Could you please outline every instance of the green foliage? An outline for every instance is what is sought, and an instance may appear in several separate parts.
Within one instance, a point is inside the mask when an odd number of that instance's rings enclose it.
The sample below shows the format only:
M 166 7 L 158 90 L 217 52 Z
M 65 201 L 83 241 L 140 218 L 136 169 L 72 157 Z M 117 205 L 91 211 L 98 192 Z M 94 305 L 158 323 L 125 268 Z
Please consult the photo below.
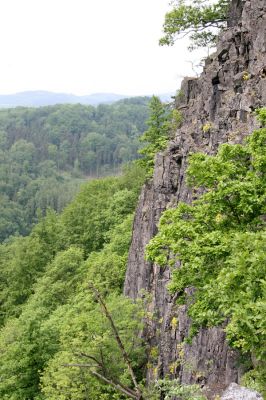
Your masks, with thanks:
M 266 107 L 258 109 L 256 109 L 255 113 L 257 117 L 257 118 L 262 125 L 263 126 L 265 126 L 266 124 Z
M 179 128 L 180 128 L 181 125 L 183 120 L 183 117 L 180 111 L 176 109 L 173 109 L 171 115 L 172 118 L 171 129 L 173 132 Z M 181 91 L 180 92 L 181 94 Z
M 36 281 L 43 273 L 47 264 L 51 261 L 57 252 L 65 246 L 61 242 L 60 236 L 62 227 L 54 212 L 50 211 L 45 219 L 44 219 L 35 227 L 30 236 L 23 238 L 16 238 L 8 244 L 3 244 L 0 248 L 0 264 L 2 281 L 0 317 L 0 324 L 5 319 L 11 316 L 16 316 L 20 314 L 22 305 L 34 291 L 33 285 Z
M 74 293 L 80 278 L 80 266 L 83 258 L 82 252 L 78 249 L 70 247 L 67 251 L 59 253 L 51 264 L 49 264 L 45 275 L 40 279 L 34 287 L 34 293 L 25 307 L 17 320 L 13 319 L 9 320 L 1 333 L 0 343 L 1 353 L 1 364 L 0 368 L 1 374 L 0 390 L 1 398 L 28 399 L 32 399 L 38 390 L 39 382 L 39 372 L 50 357 L 54 354 L 58 347 L 58 326 L 50 324 L 47 326 L 51 313 L 58 307 L 66 302 L 70 295 Z
M 182 120 L 181 114 L 176 110 L 171 110 L 169 106 L 162 103 L 158 97 L 153 96 L 149 104 L 150 112 L 150 116 L 147 122 L 148 128 L 140 138 L 140 142 L 146 142 L 147 144 L 138 152 L 144 156 L 140 161 L 139 159 L 139 164 L 145 168 L 147 172 L 148 177 L 152 175 L 154 166 L 154 158 L 157 152 L 164 150 L 166 147 L 170 137 L 170 135 L 173 130 L 178 128 Z
M 157 382 L 157 386 L 159 387 L 161 392 L 165 393 L 165 400 L 170 400 L 173 396 L 177 396 L 181 398 L 179 399 L 186 400 L 205 400 L 206 398 L 201 392 L 199 387 L 196 385 L 182 385 L 178 384 L 178 382 L 174 380 L 170 381 L 164 380 L 162 380 Z
M 128 250 L 131 239 L 131 233 L 132 219 L 133 215 L 129 215 L 120 225 L 116 224 L 115 228 L 110 233 L 110 243 L 106 244 L 104 248 L 101 252 L 92 252 L 87 259 L 86 264 L 88 271 L 88 280 L 93 282 L 101 291 L 101 293 L 106 294 L 112 292 L 121 293 L 123 287 L 128 255 Z
M 121 172 L 121 166 L 139 157 L 137 151 L 140 146 L 138 138 L 146 129 L 145 122 L 148 116 L 148 98 L 136 98 L 123 100 L 111 105 L 101 105 L 97 107 L 77 105 L 59 105 L 32 109 L 28 108 L 4 109 L 0 110 L 0 216 L 0 243 L 6 240 L 11 236 L 27 235 L 38 220 L 38 215 L 45 215 L 49 207 L 60 213 L 79 190 L 81 184 L 89 177 L 116 175 Z
M 200 47 L 215 46 L 217 35 L 215 29 L 224 27 L 227 20 L 228 8 L 229 0 L 216 0 L 215 3 L 205 0 L 192 0 L 191 2 L 184 0 L 173 0 L 173 9 L 166 14 L 163 28 L 165 36 L 160 39 L 160 45 L 173 45 L 176 39 L 189 35 L 192 43 L 190 47 L 191 50 Z
M 4 241 L 8 237 L 12 235 L 16 235 L 26 233 L 27 229 L 26 228 L 26 222 L 24 218 L 24 209 L 15 202 L 10 200 L 8 196 L 0 194 L 0 243 Z
M 66 311 L 61 316 L 60 326 L 61 326 L 60 351 L 49 362 L 42 378 L 43 391 L 47 399 L 75 400 L 84 398 L 84 390 L 86 390 L 88 398 L 96 400 L 100 398 L 116 399 L 117 395 L 114 390 L 106 388 L 90 374 L 90 366 L 86 369 L 70 364 L 91 364 L 93 369 L 113 380 L 119 381 L 126 385 L 130 384 L 129 375 L 114 337 L 110 332 L 109 323 L 102 313 L 98 305 L 93 304 L 90 293 L 83 292 L 82 296 L 78 295 L 73 302 L 74 306 Z M 112 296 L 107 299 L 107 305 L 112 315 L 114 321 L 120 333 L 121 338 L 135 366 L 139 365 L 143 353 L 137 333 L 140 328 L 140 322 L 141 314 L 138 310 L 138 306 L 121 296 Z M 62 367 L 65 363 L 69 366 Z M 120 395 L 118 399 L 124 399 Z
M 197 385 L 181 385 L 178 380 L 161 379 L 155 382 L 154 386 L 148 389 L 147 399 L 156 400 L 160 400 L 162 397 L 166 400 L 170 400 L 177 397 L 181 400 L 206 400 L 206 397 L 202 393 L 200 387 Z
M 246 373 L 243 377 L 241 381 L 241 383 L 245 386 L 258 391 L 264 396 L 266 396 L 266 390 L 265 386 L 266 378 L 266 372 L 265 368 L 262 369 L 258 368 L 254 369 L 256 370 L 252 370 Z
M 62 366 L 71 363 L 86 364 L 92 361 L 83 354 L 96 358 L 103 365 L 97 365 L 91 369 L 103 374 L 113 380 L 118 380 L 127 386 L 131 386 L 128 370 L 112 333 L 108 322 L 87 286 L 90 280 L 100 290 L 110 310 L 137 375 L 141 380 L 141 367 L 145 353 L 137 333 L 141 327 L 142 310 L 139 304 L 135 304 L 121 295 L 131 235 L 133 213 L 144 175 L 138 166 L 127 167 L 124 176 L 113 178 L 106 178 L 89 182 L 85 185 L 75 200 L 59 215 L 52 211 L 35 226 L 30 236 L 23 238 L 15 238 L 10 242 L 0 245 L 1 287 L 1 296 L 0 307 L 2 327 L 0 334 L 0 399 L 18 400 L 46 400 L 59 399 L 66 400 L 101 399 L 124 400 L 125 396 L 95 377 L 89 368 Z
M 173 277 L 169 289 L 179 293 L 180 301 L 186 297 L 185 288 L 192 287 L 196 289 L 189 312 L 194 322 L 194 327 L 219 325 L 229 320 L 225 329 L 229 343 L 245 354 L 252 353 L 252 358 L 257 360 L 257 371 L 265 375 L 266 365 L 266 283 L 265 279 L 266 271 L 265 246 L 266 232 L 265 227 L 266 173 L 266 157 L 265 152 L 266 128 L 256 131 L 248 138 L 245 145 L 221 145 L 216 156 L 208 156 L 204 154 L 195 154 L 191 156 L 188 172 L 188 181 L 196 190 L 204 188 L 206 192 L 190 205 L 180 203 L 176 209 L 166 211 L 161 218 L 158 235 L 152 240 L 147 249 L 148 257 L 160 264 L 170 264 L 173 268 Z M 174 267 L 181 260 L 181 268 Z
M 134 173 L 129 172 L 128 177 L 125 176 L 121 178 L 113 177 L 96 180 L 91 181 L 85 185 L 75 199 L 64 211 L 62 215 L 63 228 L 62 235 L 64 235 L 66 245 L 75 244 L 84 248 L 86 255 L 92 251 L 101 249 L 104 243 L 108 240 L 108 236 L 114 227 L 122 222 L 127 215 L 133 213 L 138 196 L 139 190 L 144 178 L 143 173 L 139 167 L 134 167 Z

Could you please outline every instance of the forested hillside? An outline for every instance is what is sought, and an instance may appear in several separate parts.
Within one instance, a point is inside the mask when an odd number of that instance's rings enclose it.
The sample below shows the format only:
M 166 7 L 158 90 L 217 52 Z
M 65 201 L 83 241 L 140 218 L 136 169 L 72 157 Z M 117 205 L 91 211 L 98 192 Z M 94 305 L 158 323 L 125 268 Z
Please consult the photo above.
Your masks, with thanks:
M 48 207 L 60 212 L 69 202 L 80 186 L 87 178 L 116 174 L 120 171 L 122 165 L 137 157 L 137 151 L 140 145 L 138 138 L 145 130 L 145 123 L 148 113 L 147 104 L 149 98 L 133 98 L 120 101 L 112 105 L 101 105 L 97 107 L 78 105 L 61 105 L 37 108 L 0 109 L 0 241 L 5 240 L 9 235 L 27 234 L 38 218 L 37 214 L 43 215 Z
M 0 398 L 8 400 L 59 399 L 122 399 L 111 386 L 107 386 L 93 375 L 81 369 L 73 367 L 63 367 L 64 363 L 100 362 L 102 366 L 98 372 L 108 378 L 130 386 L 130 380 L 126 365 L 117 347 L 114 337 L 110 333 L 109 325 L 102 313 L 88 285 L 90 281 L 99 289 L 113 315 L 133 364 L 140 366 L 143 362 L 144 353 L 140 347 L 136 347 L 139 323 L 137 306 L 121 296 L 131 234 L 133 215 L 140 187 L 144 176 L 140 168 L 135 166 L 120 177 L 104 178 L 87 183 L 72 203 L 58 216 L 52 211 L 36 225 L 28 237 L 14 239 L 9 243 L 0 245 L 1 287 L 1 323 L 4 327 L 1 332 L 0 339 L 1 364 L 0 369 Z M 131 339 L 133 332 L 136 337 L 134 346 Z

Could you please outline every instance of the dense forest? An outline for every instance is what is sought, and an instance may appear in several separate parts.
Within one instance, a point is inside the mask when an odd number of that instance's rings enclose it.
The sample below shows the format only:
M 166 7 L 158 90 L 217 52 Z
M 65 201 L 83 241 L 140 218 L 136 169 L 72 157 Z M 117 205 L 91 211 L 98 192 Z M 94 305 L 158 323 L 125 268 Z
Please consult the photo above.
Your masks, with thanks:
M 36 225 L 28 237 L 15 238 L 7 244 L 2 244 L 0 248 L 1 282 L 1 323 L 4 327 L 1 332 L 0 347 L 1 355 L 0 380 L 0 399 L 22 400 L 26 399 L 122 399 L 112 387 L 108 387 L 94 376 L 81 369 L 73 367 L 64 367 L 63 364 L 87 361 L 95 363 L 98 359 L 102 366 L 97 372 L 109 379 L 121 381 L 122 385 L 127 385 L 130 379 L 123 359 L 110 332 L 109 326 L 88 286 L 91 280 L 104 297 L 122 337 L 133 364 L 138 366 L 143 361 L 144 353 L 137 345 L 138 340 L 132 345 L 132 332 L 136 335 L 139 328 L 140 308 L 121 296 L 130 238 L 133 215 L 139 191 L 144 175 L 138 166 L 130 169 L 121 177 L 104 178 L 87 183 L 72 203 L 58 217 L 53 210 Z
M 133 98 L 120 101 L 111 105 L 101 105 L 97 107 L 80 105 L 61 105 L 35 108 L 0 109 L 0 241 L 7 239 L 10 235 L 27 234 L 38 219 L 38 214 L 43 215 L 48 207 L 60 212 L 77 192 L 81 183 L 90 178 L 119 173 L 123 164 L 137 158 L 140 145 L 138 138 L 146 129 L 145 121 L 148 115 L 148 98 Z

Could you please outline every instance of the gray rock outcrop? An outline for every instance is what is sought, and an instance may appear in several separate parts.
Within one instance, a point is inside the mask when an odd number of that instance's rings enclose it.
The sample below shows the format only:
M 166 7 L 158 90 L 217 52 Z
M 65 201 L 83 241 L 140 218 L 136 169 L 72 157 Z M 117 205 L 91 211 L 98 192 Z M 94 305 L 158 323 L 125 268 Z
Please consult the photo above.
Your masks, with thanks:
M 163 211 L 181 201 L 189 202 L 193 201 L 193 194 L 185 182 L 188 154 L 197 151 L 214 154 L 221 143 L 239 143 L 258 126 L 253 114 L 254 109 L 266 105 L 266 0 L 232 0 L 232 5 L 228 28 L 221 33 L 216 52 L 207 59 L 200 78 L 186 78 L 176 99 L 176 107 L 183 113 L 183 123 L 165 152 L 157 155 L 153 179 L 144 186 L 135 215 L 132 242 L 129 255 L 124 291 L 126 295 L 134 299 L 142 295 L 143 291 L 148 292 L 151 299 L 148 306 L 150 315 L 144 337 L 153 351 L 150 357 L 147 378 L 149 382 L 158 377 L 171 376 L 186 384 L 198 383 L 209 388 L 209 398 L 220 392 L 232 382 L 239 382 L 242 370 L 238 361 L 238 354 L 229 347 L 222 328 L 201 329 L 190 346 L 184 342 L 189 330 L 190 323 L 187 313 L 187 306 L 176 306 L 176 297 L 169 294 L 166 287 L 171 277 L 170 268 L 162 268 L 145 260 L 145 246 L 156 233 L 158 222 Z
M 257 391 L 251 390 L 234 383 L 233 382 L 223 394 L 221 398 L 221 400 L 263 400 L 263 398 Z

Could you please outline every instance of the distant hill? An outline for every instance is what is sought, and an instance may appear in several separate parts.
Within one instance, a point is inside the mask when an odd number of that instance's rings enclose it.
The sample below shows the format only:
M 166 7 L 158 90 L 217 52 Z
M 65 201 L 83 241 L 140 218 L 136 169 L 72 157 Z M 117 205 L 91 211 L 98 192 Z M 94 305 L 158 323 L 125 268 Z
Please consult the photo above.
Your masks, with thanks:
M 116 94 L 112 93 L 97 93 L 88 95 L 80 96 L 75 95 L 71 94 L 61 93 L 57 93 L 46 91 L 26 91 L 20 93 L 4 95 L 0 95 L 0 108 L 10 108 L 19 106 L 28 107 L 34 107 L 47 106 L 59 104 L 74 104 L 91 105 L 96 106 L 100 104 L 111 104 L 117 101 L 134 96 L 129 96 Z M 162 101 L 171 101 L 172 93 L 168 93 L 164 94 L 158 94 Z
M 121 95 L 110 93 L 98 93 L 82 96 L 77 96 L 72 94 L 60 93 L 55 93 L 47 91 L 27 91 L 19 93 L 4 95 L 0 95 L 0 107 L 3 108 L 14 107 L 18 106 L 31 107 L 35 107 L 51 105 L 62 104 L 75 104 L 79 103 L 85 105 L 96 105 L 105 103 L 106 104 L 110 104 L 122 99 L 129 97 L 130 96 Z

